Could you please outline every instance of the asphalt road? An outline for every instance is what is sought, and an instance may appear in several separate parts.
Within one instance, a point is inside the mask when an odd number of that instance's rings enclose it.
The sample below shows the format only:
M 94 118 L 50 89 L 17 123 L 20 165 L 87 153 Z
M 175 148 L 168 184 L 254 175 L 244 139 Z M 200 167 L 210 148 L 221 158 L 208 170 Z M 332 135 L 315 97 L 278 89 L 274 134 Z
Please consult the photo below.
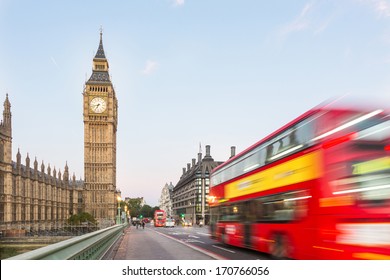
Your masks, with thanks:
M 211 239 L 207 227 L 184 227 L 180 226 L 172 228 L 156 228 L 147 223 L 145 229 L 137 228 L 132 226 L 128 228 L 109 258 L 120 260 L 206 260 L 217 259 L 240 260 L 259 260 L 270 259 L 268 255 L 250 250 L 224 245 Z
M 208 227 L 200 227 L 196 226 L 192 227 L 185 227 L 180 226 L 172 228 L 151 228 L 154 232 L 167 236 L 171 237 L 184 243 L 189 244 L 195 247 L 199 248 L 203 251 L 206 251 L 219 256 L 221 259 L 238 260 L 259 260 L 270 259 L 269 255 L 260 253 L 252 250 L 241 248 L 231 246 L 220 243 L 215 240 L 210 238 L 209 230 Z

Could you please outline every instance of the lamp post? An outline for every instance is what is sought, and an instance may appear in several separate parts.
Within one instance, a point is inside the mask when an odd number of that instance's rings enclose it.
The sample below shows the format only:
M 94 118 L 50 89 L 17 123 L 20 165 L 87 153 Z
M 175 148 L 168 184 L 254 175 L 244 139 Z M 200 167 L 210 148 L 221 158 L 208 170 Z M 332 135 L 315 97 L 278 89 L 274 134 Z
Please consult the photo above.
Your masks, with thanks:
M 124 214 L 125 218 L 125 219 L 124 223 L 127 224 L 127 205 L 125 205 L 124 210 L 125 216 Z
M 118 211 L 117 220 L 117 224 L 121 224 L 120 209 L 120 203 L 121 199 L 118 195 L 117 199 L 118 201 Z

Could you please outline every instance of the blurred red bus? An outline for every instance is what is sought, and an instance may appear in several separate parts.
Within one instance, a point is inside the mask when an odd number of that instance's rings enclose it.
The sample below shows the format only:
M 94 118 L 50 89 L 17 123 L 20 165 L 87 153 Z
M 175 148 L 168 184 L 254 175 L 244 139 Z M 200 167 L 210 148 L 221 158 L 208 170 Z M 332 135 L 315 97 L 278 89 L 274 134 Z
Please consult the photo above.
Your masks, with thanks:
M 209 201 L 211 217 L 210 230 L 213 238 L 230 245 L 249 248 L 270 254 L 276 258 L 313 259 L 390 259 L 390 118 L 386 110 L 359 110 L 322 107 L 311 110 L 216 168 L 212 171 Z
M 166 216 L 166 212 L 163 210 L 155 210 L 154 215 L 154 226 L 157 227 L 163 227 L 165 226 Z

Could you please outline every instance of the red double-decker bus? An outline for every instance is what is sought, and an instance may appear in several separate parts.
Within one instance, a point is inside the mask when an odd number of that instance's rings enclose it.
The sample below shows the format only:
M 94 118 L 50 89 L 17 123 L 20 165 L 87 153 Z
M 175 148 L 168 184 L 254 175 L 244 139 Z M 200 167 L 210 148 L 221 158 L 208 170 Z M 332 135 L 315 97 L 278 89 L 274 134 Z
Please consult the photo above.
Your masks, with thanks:
M 216 168 L 212 171 L 209 201 L 211 217 L 210 224 L 211 235 L 219 241 L 230 245 L 249 248 L 270 254 L 276 258 L 313 259 L 390 259 L 390 119 L 388 111 L 381 109 L 369 109 L 337 108 L 329 106 L 321 106 L 309 111 Z
M 163 227 L 165 226 L 166 218 L 166 212 L 163 210 L 155 210 L 154 215 L 154 226 L 157 227 Z

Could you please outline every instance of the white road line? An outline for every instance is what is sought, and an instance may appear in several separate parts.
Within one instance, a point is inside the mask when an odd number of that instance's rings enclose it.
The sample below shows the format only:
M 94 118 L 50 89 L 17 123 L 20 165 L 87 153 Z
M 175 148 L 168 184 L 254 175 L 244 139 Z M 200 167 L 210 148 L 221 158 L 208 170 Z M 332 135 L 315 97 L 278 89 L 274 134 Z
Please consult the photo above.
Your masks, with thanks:
M 235 251 L 229 250 L 225 248 L 220 247 L 215 245 L 211 245 L 214 247 L 231 253 L 237 253 Z
M 197 234 L 202 235 L 211 236 L 211 234 L 207 233 L 200 232 L 196 232 Z
M 169 232 L 166 234 L 173 235 L 182 235 L 182 233 L 178 232 Z
M 205 244 L 205 242 L 193 239 L 185 239 L 182 241 L 189 243 L 200 243 Z
M 156 233 L 166 237 L 172 240 L 182 244 L 195 250 L 202 253 L 207 255 L 215 259 L 220 260 L 226 260 L 226 258 L 222 256 L 212 252 L 205 249 L 203 249 L 194 245 L 192 245 L 181 240 L 179 240 L 166 234 L 147 228 L 147 229 L 155 232 Z

